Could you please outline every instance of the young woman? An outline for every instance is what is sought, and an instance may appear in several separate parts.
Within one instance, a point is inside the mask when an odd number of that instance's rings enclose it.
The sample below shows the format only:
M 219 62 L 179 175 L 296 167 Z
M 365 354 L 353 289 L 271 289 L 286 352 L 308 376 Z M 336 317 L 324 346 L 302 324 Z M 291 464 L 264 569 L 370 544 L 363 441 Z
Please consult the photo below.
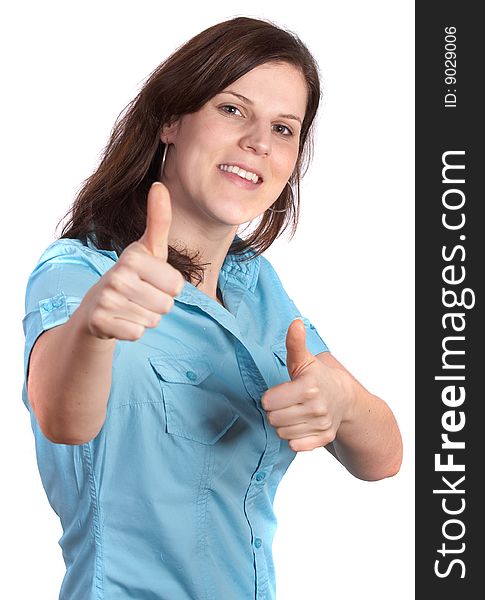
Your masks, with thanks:
M 73 205 L 61 236 L 46 249 L 29 279 L 26 294 L 24 403 L 30 411 L 42 483 L 65 532 L 60 541 L 67 569 L 59 597 L 66 600 L 183 600 L 274 599 L 276 590 L 271 550 L 276 524 L 272 506 L 276 488 L 296 453 L 324 446 L 356 477 L 375 481 L 398 472 L 402 453 L 400 432 L 387 404 L 361 386 L 330 352 L 311 323 L 300 314 L 263 253 L 289 223 L 296 227 L 299 208 L 299 184 L 311 146 L 311 132 L 320 97 L 318 69 L 309 51 L 296 36 L 265 21 L 240 17 L 215 25 L 187 42 L 154 71 L 115 127 L 97 170 L 85 183 Z M 257 222 L 248 238 L 237 235 L 240 224 Z

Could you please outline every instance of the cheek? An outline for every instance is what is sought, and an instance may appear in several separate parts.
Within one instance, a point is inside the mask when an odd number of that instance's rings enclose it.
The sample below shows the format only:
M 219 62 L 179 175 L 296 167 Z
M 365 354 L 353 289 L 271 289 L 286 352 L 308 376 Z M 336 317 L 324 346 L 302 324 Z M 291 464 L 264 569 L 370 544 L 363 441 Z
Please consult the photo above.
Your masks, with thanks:
M 194 179 L 194 173 L 198 173 L 199 178 L 203 175 L 206 166 L 204 161 L 205 157 L 204 146 L 204 139 L 205 139 L 200 130 L 198 131 L 194 131 L 191 136 L 186 136 L 179 145 L 178 152 L 178 159 L 179 173 L 190 179 Z
M 290 148 L 292 149 L 286 149 L 281 154 L 275 166 L 275 170 L 278 176 L 284 178 L 282 179 L 288 180 L 292 174 L 294 170 L 298 157 L 298 153 L 297 149 Z
M 190 137 L 185 140 L 185 147 L 186 155 L 193 169 L 205 169 L 207 165 L 216 162 L 221 152 L 221 148 L 225 148 L 226 140 L 223 131 L 219 131 L 208 123 L 192 131 Z

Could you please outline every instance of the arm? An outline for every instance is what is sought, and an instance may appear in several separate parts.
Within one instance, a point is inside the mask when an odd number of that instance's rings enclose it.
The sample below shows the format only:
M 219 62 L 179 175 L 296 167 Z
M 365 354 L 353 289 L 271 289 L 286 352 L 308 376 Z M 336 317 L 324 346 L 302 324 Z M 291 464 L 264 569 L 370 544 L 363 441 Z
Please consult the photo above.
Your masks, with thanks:
M 315 357 L 331 370 L 337 369 L 338 373 L 334 372 L 339 378 L 343 378 L 343 385 L 347 392 L 348 405 L 336 434 L 334 441 L 325 447 L 356 477 L 366 480 L 376 480 L 395 475 L 399 471 L 402 460 L 402 441 L 398 426 L 394 416 L 387 404 L 381 399 L 370 393 L 328 352 L 322 352 Z
M 174 296 L 180 293 L 184 284 L 184 277 L 167 262 L 168 252 L 168 234 L 171 221 L 171 211 L 168 190 L 161 184 L 153 184 L 149 191 L 147 207 L 147 226 L 142 237 L 125 248 L 115 265 L 108 270 L 85 292 L 81 303 L 68 320 L 62 324 L 50 328 L 38 338 L 30 354 L 28 377 L 28 398 L 43 434 L 54 443 L 67 444 L 82 444 L 94 438 L 104 424 L 111 383 L 113 357 L 116 340 L 136 341 L 144 334 L 145 328 L 157 327 L 163 315 L 170 311 L 174 303 Z M 30 303 L 35 307 L 37 297 L 45 297 L 50 285 L 38 288 L 37 295 Z M 55 275 L 57 290 L 62 277 L 54 268 L 46 272 Z M 77 278 L 67 277 L 68 286 Z
M 85 329 L 83 321 L 83 304 L 81 304 L 68 321 L 43 333 L 37 340 L 32 350 L 29 364 L 28 385 L 28 397 L 42 432 L 51 442 L 63 444 L 82 444 L 94 438 L 104 423 L 111 382 L 112 362 L 116 339 L 105 340 L 94 337 Z

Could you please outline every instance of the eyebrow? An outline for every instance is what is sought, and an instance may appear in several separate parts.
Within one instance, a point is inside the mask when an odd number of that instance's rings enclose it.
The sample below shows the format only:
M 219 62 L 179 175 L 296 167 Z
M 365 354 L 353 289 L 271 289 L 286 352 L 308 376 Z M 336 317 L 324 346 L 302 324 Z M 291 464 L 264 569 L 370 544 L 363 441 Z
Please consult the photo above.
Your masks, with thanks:
M 230 90 L 223 90 L 223 91 L 219 93 L 223 93 L 230 94 L 251 105 L 255 104 L 254 103 L 254 102 L 243 95 Z M 290 114 L 280 114 L 279 117 L 298 121 L 301 126 L 302 122 L 302 121 L 300 117 Z

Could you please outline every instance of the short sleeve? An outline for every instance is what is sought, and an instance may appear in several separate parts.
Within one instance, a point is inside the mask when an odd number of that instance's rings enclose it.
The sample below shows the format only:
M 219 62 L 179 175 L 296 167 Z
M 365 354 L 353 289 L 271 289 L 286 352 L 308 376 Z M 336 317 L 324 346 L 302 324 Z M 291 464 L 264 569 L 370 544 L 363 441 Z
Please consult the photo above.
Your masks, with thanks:
M 44 251 L 27 281 L 25 300 L 25 315 L 22 322 L 25 339 L 24 362 L 24 403 L 29 407 L 26 396 L 26 385 L 29 359 L 31 351 L 37 339 L 42 332 L 66 322 L 78 307 L 86 293 L 115 262 L 116 253 L 100 251 L 84 245 L 81 240 L 64 238 L 55 241 Z
M 260 256 L 261 262 L 261 270 L 264 274 L 264 276 L 269 278 L 272 283 L 272 293 L 275 297 L 278 305 L 286 307 L 286 311 L 291 315 L 291 319 L 301 318 L 305 325 L 306 331 L 306 343 L 308 348 L 312 354 L 316 355 L 320 353 L 329 351 L 329 349 L 317 330 L 307 317 L 303 316 L 293 301 L 288 295 L 279 277 L 274 268 L 268 260 L 264 256 Z M 285 353 L 285 338 L 279 341 Z

